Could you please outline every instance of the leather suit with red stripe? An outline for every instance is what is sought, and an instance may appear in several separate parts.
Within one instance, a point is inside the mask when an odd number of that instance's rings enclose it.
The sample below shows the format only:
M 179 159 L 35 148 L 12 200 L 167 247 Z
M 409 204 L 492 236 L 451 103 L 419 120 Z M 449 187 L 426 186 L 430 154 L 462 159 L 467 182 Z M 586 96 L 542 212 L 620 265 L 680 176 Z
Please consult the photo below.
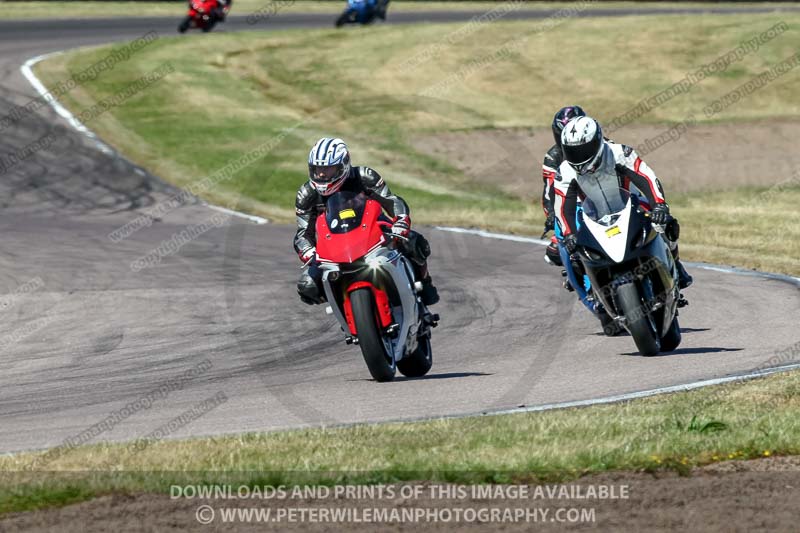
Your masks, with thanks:
M 542 167 L 543 189 L 541 203 L 546 218 L 554 211 L 553 207 L 554 197 L 554 181 L 560 165 L 563 161 L 563 153 L 559 145 L 555 144 L 547 151 L 544 158 Z

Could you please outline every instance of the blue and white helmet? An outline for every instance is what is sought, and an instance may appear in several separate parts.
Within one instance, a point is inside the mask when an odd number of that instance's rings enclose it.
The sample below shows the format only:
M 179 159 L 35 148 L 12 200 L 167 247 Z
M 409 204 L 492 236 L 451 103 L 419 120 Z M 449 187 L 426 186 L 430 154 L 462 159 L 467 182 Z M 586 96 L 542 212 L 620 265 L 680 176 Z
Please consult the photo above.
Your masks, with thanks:
M 350 173 L 351 169 L 349 151 L 344 141 L 338 138 L 321 138 L 312 148 L 309 154 L 309 178 L 312 185 L 321 195 L 326 196 L 333 194 L 339 190 Z

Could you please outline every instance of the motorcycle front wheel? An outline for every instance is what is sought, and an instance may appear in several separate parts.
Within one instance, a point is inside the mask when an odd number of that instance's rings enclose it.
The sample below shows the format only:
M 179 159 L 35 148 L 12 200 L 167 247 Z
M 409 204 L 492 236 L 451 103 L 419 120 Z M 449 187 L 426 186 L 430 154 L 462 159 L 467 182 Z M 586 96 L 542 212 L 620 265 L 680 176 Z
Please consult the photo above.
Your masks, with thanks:
M 627 320 L 627 327 L 640 353 L 644 356 L 652 356 L 658 354 L 660 350 L 660 340 L 652 325 L 649 313 L 645 311 L 636 283 L 624 283 L 618 287 L 616 292 L 617 300 Z
M 372 291 L 368 288 L 354 290 L 349 295 L 360 348 L 366 364 L 372 377 L 379 382 L 388 382 L 394 379 L 397 366 L 391 353 L 388 353 L 378 322 L 377 312 Z
M 667 352 L 673 351 L 680 345 L 682 338 L 679 322 L 677 316 L 673 320 L 669 328 L 661 340 L 661 350 Z

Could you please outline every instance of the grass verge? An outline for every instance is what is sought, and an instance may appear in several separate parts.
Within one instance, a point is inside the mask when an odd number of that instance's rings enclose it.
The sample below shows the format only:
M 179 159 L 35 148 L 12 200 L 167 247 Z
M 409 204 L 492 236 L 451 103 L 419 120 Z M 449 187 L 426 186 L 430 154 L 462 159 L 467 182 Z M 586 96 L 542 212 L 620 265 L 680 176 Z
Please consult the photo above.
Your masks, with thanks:
M 694 466 L 726 460 L 800 454 L 800 372 L 775 375 L 756 380 L 616 404 L 537 413 L 347 427 L 335 429 L 315 429 L 136 444 L 99 444 L 66 449 L 32 471 L 25 471 L 38 458 L 36 452 L 0 457 L 0 514 L 84 500 L 113 491 L 145 492 L 167 492 L 172 483 L 223 482 L 242 484 L 289 484 L 375 483 L 426 479 L 461 483 L 562 481 L 601 471 L 674 469 L 684 473 Z
M 78 18 L 170 16 L 179 16 L 185 9 L 185 2 L 178 0 L 172 2 L 156 1 L 137 2 L 120 0 L 100 1 L 85 0 L 77 1 L 33 1 L 3 1 L 5 17 L 10 19 L 59 18 Z M 347 3 L 343 0 L 235 0 L 232 15 L 247 15 L 263 10 L 270 13 L 276 11 L 280 14 L 297 13 L 340 13 Z M 502 5 L 502 1 L 417 1 L 392 0 L 389 15 L 393 12 L 448 11 L 487 11 Z M 608 2 L 604 1 L 589 5 L 588 9 L 605 8 L 629 8 L 644 10 L 651 8 L 666 9 L 678 9 L 687 7 L 680 2 Z M 527 2 L 519 9 L 532 10 L 548 10 L 569 7 L 570 2 Z M 747 2 L 736 5 L 752 7 L 780 7 L 781 3 L 769 2 Z M 718 3 L 708 2 L 693 3 L 693 7 L 719 7 Z
M 541 226 L 541 210 L 489 183 L 476 183 L 445 161 L 417 151 L 413 138 L 439 132 L 477 129 L 546 126 L 553 110 L 568 101 L 579 100 L 607 121 L 698 67 L 782 20 L 790 29 L 739 61 L 651 111 L 640 120 L 659 123 L 680 121 L 689 113 L 701 114 L 703 106 L 795 52 L 793 45 L 800 36 L 800 14 L 642 17 L 566 20 L 539 33 L 532 22 L 499 22 L 471 27 L 469 37 L 458 36 L 463 24 L 368 28 L 357 31 L 315 30 L 160 38 L 103 74 L 60 97 L 72 109 L 81 110 L 124 93 L 133 81 L 169 62 L 174 72 L 89 121 L 89 126 L 135 161 L 180 186 L 195 182 L 270 139 L 281 138 L 259 162 L 245 168 L 208 195 L 215 201 L 241 201 L 245 207 L 280 221 L 292 221 L 294 191 L 305 178 L 305 153 L 318 136 L 335 134 L 348 140 L 356 161 L 377 168 L 411 205 L 416 222 L 474 226 L 530 234 Z M 670 197 L 683 224 L 686 258 L 800 274 L 800 227 L 779 220 L 800 201 L 800 187 L 786 188 L 774 202 L 747 203 L 756 191 L 749 189 L 702 195 L 702 199 Z M 796 73 L 789 73 L 721 113 L 715 120 L 738 121 L 760 118 L 796 116 L 800 111 L 800 93 L 793 90 Z M 109 47 L 73 52 L 45 62 L 37 69 L 47 84 L 55 84 L 108 55 Z M 510 40 L 528 32 L 529 39 L 510 53 L 476 65 Z M 581 77 L 550 75 L 553 56 L 572 67 Z M 538 188 L 538 155 L 531 163 L 531 181 Z M 624 35 L 638 34 L 640 45 L 632 52 Z M 569 39 L 579 22 L 581 40 Z M 604 54 L 585 54 L 586 50 L 603 48 Z M 785 231 L 776 238 L 776 221 Z

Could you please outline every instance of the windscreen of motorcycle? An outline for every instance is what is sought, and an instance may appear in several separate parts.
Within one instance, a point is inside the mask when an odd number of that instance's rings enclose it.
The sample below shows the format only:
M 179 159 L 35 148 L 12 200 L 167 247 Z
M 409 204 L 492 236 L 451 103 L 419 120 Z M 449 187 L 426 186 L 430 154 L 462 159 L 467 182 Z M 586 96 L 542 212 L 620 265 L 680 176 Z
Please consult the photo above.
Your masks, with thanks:
M 578 175 L 577 180 L 584 197 L 582 201 L 582 206 L 585 216 L 598 223 L 608 226 L 615 222 L 620 212 L 624 210 L 630 197 L 630 192 L 620 187 L 620 181 L 615 169 L 614 157 L 609 148 L 605 147 L 606 151 L 603 157 L 603 163 L 595 172 Z
M 346 233 L 356 228 L 361 224 L 367 200 L 366 195 L 362 192 L 341 191 L 327 198 L 326 205 L 326 222 L 331 233 L 339 234 Z

